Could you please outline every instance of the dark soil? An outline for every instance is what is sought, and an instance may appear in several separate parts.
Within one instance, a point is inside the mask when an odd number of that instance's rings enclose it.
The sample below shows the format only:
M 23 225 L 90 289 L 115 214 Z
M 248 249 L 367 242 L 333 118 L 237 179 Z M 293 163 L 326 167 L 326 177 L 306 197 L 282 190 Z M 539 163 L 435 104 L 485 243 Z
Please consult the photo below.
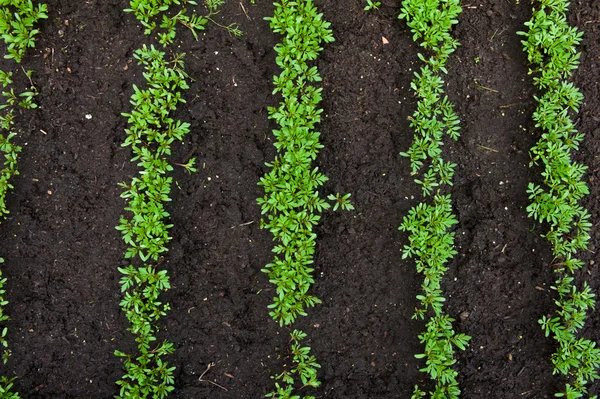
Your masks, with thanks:
M 38 44 L 22 64 L 36 70 L 39 109 L 20 116 L 21 171 L 8 198 L 11 214 L 0 226 L 9 315 L 9 341 L 14 354 L 1 374 L 19 377 L 15 386 L 24 398 L 112 398 L 123 369 L 113 350 L 134 350 L 134 341 L 120 308 L 119 266 L 126 248 L 115 228 L 125 205 L 116 183 L 129 180 L 137 171 L 129 161 L 130 150 L 121 146 L 133 83 L 142 84 L 141 69 L 132 59 L 133 51 L 148 41 L 132 14 L 123 13 L 127 0 L 55 0 L 49 3 L 50 18 L 42 24 Z M 324 80 L 323 149 L 317 163 L 330 179 L 323 192 L 351 192 L 357 212 L 324 213 L 320 230 L 313 292 L 324 301 L 296 324 L 309 334 L 309 343 L 322 366 L 317 397 L 362 399 L 409 398 L 414 385 L 425 380 L 413 355 L 422 350 L 417 338 L 424 325 L 411 319 L 420 283 L 412 261 L 400 259 L 407 236 L 396 229 L 408 209 L 419 201 L 420 191 L 410 178 L 408 161 L 397 154 L 409 148 L 412 138 L 407 119 L 416 107 L 409 85 L 418 64 L 417 49 L 405 25 L 396 19 L 401 1 L 385 1 L 379 11 L 364 13 L 362 0 L 317 2 L 334 29 L 336 42 L 325 47 L 319 64 Z M 273 14 L 269 1 L 230 1 L 217 20 L 240 23 L 244 38 L 235 38 L 211 25 L 198 42 L 182 30 L 180 50 L 186 52 L 186 70 L 194 82 L 176 116 L 193 124 L 189 141 L 175 149 L 174 162 L 193 152 L 202 168 L 192 176 L 178 168 L 170 210 L 174 227 L 166 264 L 174 286 L 165 296 L 174 309 L 165 317 L 162 335 L 175 343 L 177 351 L 168 361 L 177 367 L 175 398 L 260 398 L 274 386 L 269 376 L 281 370 L 289 333 L 267 316 L 273 290 L 261 268 L 270 261 L 272 242 L 268 232 L 259 229 L 260 211 L 254 200 L 262 194 L 257 184 L 274 152 L 266 107 L 278 101 L 271 94 L 271 76 L 277 72 L 273 47 L 279 39 L 262 18 Z M 451 60 L 446 89 L 462 119 L 462 138 L 447 146 L 447 157 L 458 164 L 453 196 L 459 222 L 456 232 L 458 253 L 446 280 L 447 310 L 457 318 L 456 329 L 474 337 L 467 351 L 458 354 L 457 366 L 465 399 L 549 398 L 561 387 L 560 378 L 553 377 L 550 359 L 554 341 L 544 337 L 536 320 L 554 311 L 550 249 L 525 211 L 527 182 L 537 180 L 539 169 L 530 169 L 528 151 L 540 134 L 531 124 L 534 92 L 517 32 L 531 15 L 529 1 L 486 0 L 465 4 L 455 34 L 462 44 Z M 574 80 L 586 98 L 577 126 L 588 135 L 578 159 L 590 166 L 588 208 L 596 225 L 600 222 L 600 102 L 598 75 L 600 63 L 599 2 L 576 0 L 572 2 L 571 22 L 585 31 L 581 66 Z M 600 287 L 599 230 L 595 228 L 586 273 L 595 291 Z M 584 334 L 594 341 L 600 340 L 600 316 L 594 312 Z M 600 384 L 590 388 L 597 395 Z

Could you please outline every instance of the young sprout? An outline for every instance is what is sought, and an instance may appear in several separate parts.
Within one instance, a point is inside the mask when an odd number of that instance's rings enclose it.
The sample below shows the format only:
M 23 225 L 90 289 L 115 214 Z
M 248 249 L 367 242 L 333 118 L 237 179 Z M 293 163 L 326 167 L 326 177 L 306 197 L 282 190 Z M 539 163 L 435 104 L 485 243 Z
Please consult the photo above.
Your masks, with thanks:
M 269 115 L 279 126 L 273 131 L 277 153 L 274 160 L 266 164 L 269 170 L 258 183 L 264 190 L 264 196 L 257 199 L 264 217 L 261 221 L 261 227 L 271 231 L 275 244 L 273 261 L 262 270 L 276 287 L 273 303 L 269 305 L 270 316 L 282 325 L 292 325 L 298 316 L 305 316 L 307 308 L 322 303 L 320 299 L 308 293 L 314 281 L 313 268 L 316 241 L 315 226 L 319 223 L 322 212 L 332 206 L 319 194 L 319 188 L 329 179 L 312 164 L 321 149 L 320 134 L 317 130 L 323 111 L 320 107 L 322 88 L 316 86 L 322 79 L 314 62 L 322 49 L 322 44 L 334 41 L 329 22 L 325 21 L 311 0 L 302 1 L 282 0 L 274 3 L 275 11 L 273 17 L 267 18 L 273 31 L 282 35 L 282 41 L 275 46 L 277 65 L 283 70 L 273 78 L 274 88 L 273 94 L 280 94 L 282 98 L 278 106 L 268 108 Z M 297 367 L 274 377 L 276 390 L 266 396 L 280 399 L 289 398 L 300 399 L 300 395 L 294 395 L 294 376 L 298 375 L 304 386 L 317 387 L 316 371 L 319 366 L 314 357 L 308 355 L 309 348 L 299 346 L 299 341 L 304 338 L 305 334 L 295 330 L 292 334 L 292 351 Z M 349 199 L 350 194 L 343 195 L 338 194 L 327 197 L 334 203 L 334 208 L 354 209 Z
M 130 101 L 133 106 L 132 112 L 123 114 L 127 119 L 126 138 L 122 146 L 132 147 L 133 161 L 141 168 L 140 173 L 129 184 L 119 183 L 124 190 L 121 197 L 127 200 L 126 211 L 130 212 L 130 218 L 122 217 L 117 227 L 128 247 L 124 257 L 132 262 L 129 266 L 117 269 L 122 273 L 121 286 L 124 295 L 121 306 L 132 326 L 128 330 L 137 335 L 139 356 L 133 356 L 120 351 L 114 351 L 116 356 L 123 358 L 126 374 L 117 383 L 120 387 L 118 398 L 165 398 L 174 388 L 174 369 L 161 359 L 174 351 L 173 344 L 167 341 L 158 342 L 156 335 L 158 328 L 155 324 L 171 307 L 159 300 L 160 293 L 170 288 L 170 281 L 166 270 L 160 270 L 170 239 L 169 230 L 173 225 L 166 223 L 169 216 L 164 204 L 170 201 L 173 165 L 180 166 L 192 173 L 196 171 L 195 157 L 182 164 L 168 161 L 173 142 L 183 140 L 190 130 L 190 123 L 175 120 L 170 116 L 183 101 L 182 92 L 188 88 L 182 54 L 175 54 L 170 62 L 165 59 L 165 53 L 145 45 L 134 53 L 134 57 L 145 67 L 146 88 L 133 87 L 134 92 Z M 172 16 L 162 15 L 160 26 L 163 31 L 158 33 L 158 42 L 166 47 L 175 41 L 177 24 L 185 25 L 198 40 L 198 32 L 202 31 L 224 2 L 220 0 L 204 0 L 209 13 L 203 16 L 195 13 L 188 15 L 187 5 L 198 6 L 194 0 L 131 0 L 127 12 L 133 12 L 144 27 L 145 34 L 151 34 L 157 27 L 155 19 L 161 12 L 166 12 L 174 5 L 181 6 L 180 10 Z M 234 34 L 240 34 L 237 25 L 222 26 L 214 22 Z
M 15 108 L 19 106 L 29 110 L 37 107 L 33 100 L 37 92 L 31 79 L 33 71 L 22 69 L 31 83 L 31 89 L 17 95 L 13 86 L 13 72 L 0 71 L 0 80 L 4 102 L 0 104 L 0 152 L 4 158 L 3 168 L 0 172 L 0 218 L 9 213 L 6 203 L 6 195 L 8 190 L 14 188 L 10 182 L 14 176 L 18 175 L 17 162 L 21 147 L 12 142 L 16 135 L 15 122 Z M 45 3 L 34 6 L 31 0 L 5 0 L 0 7 L 0 34 L 7 47 L 7 54 L 3 57 L 20 63 L 27 49 L 35 46 L 35 36 L 40 32 L 33 27 L 39 20 L 47 18 Z M 7 399 L 20 399 L 19 394 L 12 392 L 14 378 L 0 377 L 0 397 Z M 5 365 L 11 355 L 7 339 L 8 327 L 0 327 L 0 344 L 2 352 L 2 360 Z M 6 281 L 0 270 L 0 323 L 5 323 L 9 318 L 3 311 L 8 303 L 4 298 Z M 5 260 L 0 258 L 0 265 Z
M 329 195 L 328 198 L 331 202 L 335 201 L 333 211 L 336 211 L 339 207 L 343 210 L 349 211 L 355 209 L 349 199 L 351 195 L 352 194 L 348 193 L 344 195 L 343 196 L 338 193 L 334 194 L 336 195 Z
M 188 15 L 187 5 L 191 5 L 198 6 L 197 2 L 189 0 L 130 0 L 130 8 L 124 10 L 127 12 L 133 12 L 144 28 L 144 34 L 151 35 L 158 25 L 153 19 L 160 13 L 166 11 L 173 5 L 181 5 L 182 7 L 174 16 L 170 17 L 163 14 L 160 26 L 165 32 L 159 32 L 158 35 L 159 42 L 165 47 L 173 43 L 176 36 L 176 30 L 177 24 L 181 24 L 191 31 L 195 39 L 198 40 L 198 32 L 205 30 L 206 23 L 211 22 L 230 33 L 233 36 L 241 36 L 242 33 L 236 23 L 225 25 L 218 23 L 212 18 L 219 13 L 219 8 L 224 4 L 224 0 L 205 0 L 204 4 L 208 10 L 208 14 L 204 15 L 200 15 L 193 11 L 191 15 Z
M 293 394 L 295 386 L 295 376 L 298 376 L 302 385 L 300 389 L 307 387 L 317 388 L 322 384 L 317 378 L 317 372 L 320 367 L 314 355 L 310 354 L 311 347 L 301 346 L 301 341 L 306 338 L 306 333 L 296 329 L 290 333 L 290 352 L 294 366 L 290 369 L 287 369 L 278 375 L 270 377 L 275 380 L 275 391 L 269 393 L 264 397 L 278 399 L 300 399 L 301 396 Z M 303 396 L 302 399 L 314 399 L 314 396 Z M 281 385 L 278 381 L 282 381 Z
M 40 30 L 32 28 L 38 23 L 40 19 L 47 19 L 47 5 L 41 3 L 35 6 L 31 0 L 5 0 L 0 8 L 0 34 L 7 45 L 8 54 L 3 58 L 9 59 L 13 59 L 19 64 L 27 49 L 35 47 L 35 37 Z
M 306 314 L 305 308 L 322 302 L 317 298 L 308 294 L 309 287 L 314 283 L 311 265 L 313 261 L 316 239 L 313 228 L 319 221 L 322 210 L 329 209 L 330 205 L 319 196 L 318 189 L 329 179 L 311 165 L 322 146 L 319 142 L 320 133 L 314 130 L 320 121 L 322 111 L 319 107 L 322 89 L 311 84 L 321 80 L 316 67 L 308 64 L 317 58 L 322 42 L 332 42 L 333 38 L 329 23 L 324 21 L 311 1 L 299 2 L 285 0 L 275 4 L 275 17 L 267 18 L 273 31 L 284 35 L 282 42 L 275 47 L 277 54 L 276 62 L 283 70 L 279 76 L 274 77 L 276 92 L 280 92 L 283 97 L 279 107 L 269 107 L 269 116 L 281 126 L 274 132 L 278 154 L 273 162 L 266 165 L 271 169 L 259 182 L 266 194 L 257 200 L 266 218 L 261 225 L 271 231 L 277 244 L 274 249 L 275 259 L 263 269 L 277 288 L 270 315 L 282 325 L 288 325 L 294 322 L 297 316 Z M 341 198 L 337 206 L 349 204 L 348 198 Z M 298 35 L 305 38 L 301 41 L 297 40 Z
M 132 148 L 133 154 L 132 162 L 136 162 L 142 171 L 129 184 L 120 183 L 125 190 L 120 196 L 128 201 L 127 211 L 131 212 L 131 218 L 122 217 L 117 227 L 128 247 L 125 257 L 142 266 L 131 265 L 117 270 L 122 274 L 121 287 L 124 297 L 120 304 L 130 323 L 129 331 L 137 335 L 139 356 L 134 356 L 115 350 L 115 355 L 123 358 L 126 374 L 117 383 L 120 387 L 118 398 L 165 398 L 173 389 L 175 367 L 171 367 L 161 358 L 174 352 L 173 344 L 167 341 L 158 341 L 156 335 L 158 328 L 155 324 L 171 307 L 159 300 L 160 293 L 170 288 L 170 281 L 166 270 L 159 270 L 170 239 L 169 230 L 172 226 L 165 221 L 169 216 L 164 206 L 170 199 L 170 193 L 173 180 L 168 174 L 174 169 L 166 158 L 171 152 L 171 146 L 174 141 L 182 141 L 189 130 L 189 124 L 172 119 L 170 115 L 183 100 L 181 92 L 188 88 L 183 70 L 183 61 L 179 56 L 169 63 L 165 58 L 165 54 L 151 46 L 144 46 L 133 55 L 144 68 L 147 88 L 141 89 L 136 86 L 130 101 L 133 106 L 132 112 L 123 114 L 128 118 L 127 137 L 123 145 Z M 195 159 L 190 159 L 183 167 L 190 172 L 194 171 Z
M 578 132 L 573 121 L 583 100 L 583 95 L 569 80 L 579 63 L 580 56 L 575 47 L 581 43 L 583 33 L 568 25 L 566 13 L 570 2 L 564 0 L 536 2 L 532 17 L 525 25 L 529 30 L 517 33 L 525 38 L 522 43 L 530 64 L 534 83 L 542 93 L 535 97 L 538 105 L 532 117 L 537 126 L 543 132 L 539 140 L 531 150 L 531 165 L 542 165 L 543 184 L 529 183 L 527 191 L 531 202 L 527 209 L 529 216 L 539 222 L 547 223 L 550 229 L 544 236 L 552 246 L 558 277 L 552 289 L 558 293 L 556 315 L 552 317 L 542 316 L 539 322 L 546 336 L 552 336 L 558 347 L 552 357 L 555 373 L 564 375 L 567 379 L 564 389 L 554 396 L 569 398 L 581 398 L 587 395 L 587 384 L 599 379 L 600 351 L 595 342 L 579 336 L 589 312 L 595 308 L 595 295 L 586 281 L 580 289 L 573 275 L 585 265 L 578 257 L 580 252 L 589 250 L 590 233 L 592 226 L 589 213 L 579 202 L 590 192 L 583 179 L 587 170 L 586 166 L 573 161 L 572 152 L 578 150 L 584 135 Z
M 424 64 L 410 85 L 418 97 L 417 109 L 410 119 L 410 125 L 415 133 L 414 141 L 408 151 L 400 154 L 410 159 L 412 175 L 417 175 L 426 167 L 425 173 L 414 181 L 421 186 L 424 201 L 412 208 L 398 229 L 409 233 L 409 245 L 405 245 L 402 258 L 415 258 L 417 271 L 425 277 L 418 298 L 419 304 L 412 318 L 426 321 L 426 331 L 418 336 L 425 349 L 417 358 L 425 360 L 427 366 L 420 370 L 428 374 L 435 383 L 435 391 L 430 393 L 431 398 L 457 399 L 460 394 L 456 371 L 452 368 L 456 361 L 454 357 L 455 349 L 464 350 L 471 338 L 464 334 L 457 334 L 453 328 L 454 319 L 445 314 L 443 307 L 445 299 L 440 283 L 448 268 L 447 264 L 455 255 L 453 226 L 458 223 L 452 211 L 451 195 L 441 193 L 445 186 L 451 186 L 455 165 L 442 159 L 444 134 L 455 141 L 460 135 L 459 119 L 452 104 L 444 93 L 442 74 L 447 73 L 445 64 L 449 56 L 459 44 L 450 34 L 451 27 L 458 22 L 456 18 L 462 10 L 458 0 L 404 0 L 400 17 L 405 20 L 413 34 L 413 39 L 433 54 L 428 58 L 422 54 L 417 55 Z M 411 399 L 425 398 L 428 394 L 417 385 Z
M 364 8 L 365 11 L 373 10 L 377 10 L 381 5 L 381 2 L 377 1 L 369 0 L 365 0 L 367 1 L 367 5 Z

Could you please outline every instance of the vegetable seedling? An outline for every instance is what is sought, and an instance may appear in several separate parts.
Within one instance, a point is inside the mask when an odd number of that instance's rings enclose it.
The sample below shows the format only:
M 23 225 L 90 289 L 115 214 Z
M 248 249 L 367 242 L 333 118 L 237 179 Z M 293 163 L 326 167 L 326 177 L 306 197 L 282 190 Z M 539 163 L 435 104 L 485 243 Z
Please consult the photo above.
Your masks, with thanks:
M 405 20 L 413 35 L 413 40 L 419 41 L 423 48 L 433 53 L 429 58 L 419 52 L 418 57 L 424 64 L 410 84 L 418 99 L 417 109 L 410 119 L 410 125 L 415 133 L 414 141 L 409 150 L 400 154 L 410 159 L 412 175 L 423 174 L 414 180 L 422 189 L 424 200 L 409 211 L 408 215 L 404 217 L 399 229 L 409 233 L 409 244 L 404 246 L 402 258 L 415 258 L 417 271 L 425 277 L 417 299 L 420 303 L 413 315 L 414 319 L 426 320 L 426 331 L 419 335 L 419 340 L 425 347 L 424 352 L 415 356 L 426 361 L 426 367 L 420 369 L 435 382 L 435 390 L 429 394 L 431 398 L 457 399 L 461 392 L 456 378 L 458 374 L 452 367 L 456 362 L 454 355 L 455 349 L 464 350 L 471 338 L 465 334 L 456 334 L 452 324 L 455 320 L 445 313 L 443 306 L 445 298 L 440 284 L 448 268 L 447 264 L 455 255 L 453 226 L 458 223 L 452 211 L 452 202 L 450 194 L 441 194 L 445 186 L 451 186 L 455 165 L 443 159 L 443 140 L 445 135 L 454 140 L 458 139 L 460 133 L 459 118 L 444 91 L 442 75 L 447 73 L 446 61 L 459 44 L 450 34 L 451 27 L 458 22 L 457 18 L 461 11 L 458 0 L 404 0 L 399 18 Z M 417 384 L 411 399 L 426 398 L 427 393 Z

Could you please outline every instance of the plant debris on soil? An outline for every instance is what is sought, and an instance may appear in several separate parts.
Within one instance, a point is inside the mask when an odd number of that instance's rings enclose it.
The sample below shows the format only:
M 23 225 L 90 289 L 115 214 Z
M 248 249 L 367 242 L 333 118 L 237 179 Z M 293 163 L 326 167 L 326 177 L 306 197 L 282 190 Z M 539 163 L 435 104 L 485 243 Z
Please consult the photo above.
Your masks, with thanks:
M 113 355 L 114 349 L 127 350 L 136 347 L 120 308 L 119 266 L 124 266 L 124 244 L 116 227 L 125 205 L 118 182 L 128 181 L 136 171 L 128 148 L 121 148 L 133 84 L 142 84 L 142 69 L 133 59 L 133 51 L 149 41 L 124 0 L 56 0 L 48 3 L 49 18 L 41 24 L 37 44 L 23 59 L 24 69 L 35 69 L 39 108 L 18 116 L 20 133 L 15 142 L 23 147 L 14 189 L 7 197 L 10 213 L 0 226 L 7 294 L 11 356 L 1 375 L 18 377 L 14 385 L 24 398 L 110 398 L 118 393 L 116 382 L 123 374 L 121 360 Z M 270 376 L 283 366 L 289 333 L 267 315 L 274 289 L 261 269 L 272 259 L 270 232 L 259 229 L 261 188 L 256 185 L 275 153 L 267 108 L 279 101 L 272 93 L 272 76 L 278 73 L 273 47 L 279 40 L 264 19 L 274 12 L 269 1 L 229 0 L 216 20 L 239 23 L 245 36 L 237 38 L 212 25 L 196 40 L 183 29 L 174 48 L 185 53 L 185 67 L 192 83 L 174 117 L 192 123 L 187 141 L 174 149 L 174 163 L 196 155 L 200 171 L 190 175 L 181 167 L 173 172 L 178 185 L 168 206 L 173 226 L 165 263 L 173 284 L 164 298 L 173 308 L 164 319 L 159 339 L 168 337 L 177 350 L 167 361 L 176 366 L 173 398 L 256 399 L 273 390 Z M 413 354 L 422 350 L 417 337 L 424 323 L 411 320 L 420 284 L 413 261 L 400 259 L 407 234 L 397 231 L 401 219 L 422 195 L 410 174 L 409 160 L 398 155 L 409 148 L 413 136 L 408 124 L 416 103 L 409 85 L 420 62 L 406 25 L 397 19 L 401 0 L 385 1 L 377 11 L 364 12 L 362 0 L 318 0 L 317 5 L 332 26 L 336 42 L 325 45 L 318 64 L 323 78 L 322 150 L 315 164 L 329 177 L 323 193 L 351 192 L 356 212 L 325 212 L 319 228 L 313 292 L 324 301 L 297 322 L 322 367 L 316 398 L 388 399 L 410 397 L 414 385 L 426 378 Z M 458 253 L 445 279 L 448 313 L 457 319 L 455 329 L 473 337 L 466 351 L 457 352 L 457 369 L 464 399 L 551 398 L 561 386 L 560 378 L 552 375 L 553 340 L 544 336 L 537 319 L 555 311 L 551 250 L 543 237 L 544 228 L 527 217 L 527 183 L 536 180 L 539 170 L 529 167 L 529 151 L 541 133 L 532 124 L 535 91 L 517 32 L 532 15 L 529 1 L 484 0 L 465 4 L 453 34 L 462 44 L 450 58 L 445 88 L 461 119 L 462 135 L 457 143 L 447 143 L 447 158 L 457 164 L 453 192 Z M 596 227 L 600 221 L 600 86 L 600 7 L 597 1 L 573 0 L 569 22 L 584 31 L 581 64 L 574 80 L 586 97 L 576 127 L 587 136 L 577 158 L 587 166 L 590 192 L 585 204 Z M 600 286 L 599 229 L 594 228 L 585 271 L 595 293 Z M 600 315 L 592 311 L 584 333 L 592 341 L 600 340 Z M 22 72 L 15 81 L 24 87 L 29 83 Z M 590 386 L 591 395 L 600 393 L 600 383 Z

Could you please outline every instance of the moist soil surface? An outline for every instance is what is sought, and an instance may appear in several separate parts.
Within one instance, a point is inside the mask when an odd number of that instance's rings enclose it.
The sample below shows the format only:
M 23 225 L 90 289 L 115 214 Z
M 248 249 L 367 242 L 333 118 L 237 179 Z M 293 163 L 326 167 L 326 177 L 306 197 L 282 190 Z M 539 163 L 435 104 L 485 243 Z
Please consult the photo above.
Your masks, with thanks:
M 112 354 L 117 349 L 134 354 L 135 344 L 120 306 L 119 267 L 126 248 L 116 228 L 125 205 L 118 183 L 130 180 L 137 172 L 129 148 L 121 148 L 133 84 L 143 85 L 142 69 L 133 58 L 134 50 L 150 42 L 123 0 L 52 0 L 49 5 L 49 18 L 41 24 L 37 45 L 22 62 L 25 68 L 35 70 L 39 109 L 19 114 L 20 173 L 8 198 L 9 215 L 0 226 L 9 315 L 8 338 L 13 355 L 1 374 L 18 377 L 14 385 L 24 398 L 111 398 L 119 392 L 114 382 L 123 375 L 121 360 Z M 172 278 L 172 289 L 163 296 L 173 308 L 161 322 L 161 337 L 173 341 L 177 350 L 168 360 L 177 367 L 174 398 L 254 399 L 262 397 L 274 387 L 270 375 L 279 373 L 287 359 L 288 331 L 269 318 L 267 307 L 275 292 L 261 268 L 271 260 L 272 237 L 259 227 L 261 214 L 255 199 L 263 194 L 257 183 L 275 154 L 267 107 L 278 104 L 272 93 L 272 75 L 278 74 L 273 47 L 279 40 L 263 18 L 272 15 L 274 6 L 267 1 L 231 0 L 215 19 L 221 23 L 238 22 L 245 35 L 240 39 L 211 24 L 196 42 L 188 31 L 179 31 L 176 49 L 183 52 L 191 85 L 174 117 L 191 122 L 192 133 L 174 150 L 173 163 L 195 155 L 201 168 L 192 176 L 178 167 L 169 210 L 173 225 L 171 246 L 163 264 Z M 414 384 L 428 383 L 414 354 L 423 351 L 417 337 L 425 324 L 411 319 L 421 281 L 411 260 L 401 258 L 408 236 L 397 229 L 403 216 L 420 200 L 420 191 L 410 175 L 409 161 L 399 156 L 413 141 L 408 119 L 417 106 L 409 84 L 419 66 L 418 51 L 405 24 L 397 19 L 401 1 L 384 1 L 379 11 L 363 12 L 363 1 L 319 0 L 317 4 L 332 25 L 336 41 L 325 46 L 318 64 L 323 77 L 324 118 L 320 127 L 324 147 L 315 163 L 329 178 L 323 193 L 351 192 L 356 212 L 326 212 L 319 227 L 313 293 L 324 301 L 297 322 L 322 367 L 316 398 L 388 399 L 410 397 Z M 552 257 L 541 227 L 527 217 L 527 183 L 539 180 L 540 168 L 529 168 L 529 150 L 541 134 L 531 122 L 535 92 L 518 35 L 532 14 L 528 1 L 486 0 L 466 2 L 454 35 L 463 44 L 451 58 L 445 87 L 462 120 L 462 138 L 445 146 L 446 158 L 458 164 L 452 194 L 457 217 L 456 246 L 458 252 L 444 281 L 448 312 L 456 318 L 455 329 L 473 337 L 468 350 L 458 353 L 456 368 L 465 399 L 549 398 L 563 386 L 560 377 L 552 377 L 553 340 L 545 338 L 536 320 L 554 312 Z M 585 201 L 596 226 L 600 221 L 600 96 L 598 78 L 600 59 L 599 5 L 597 1 L 574 0 L 569 21 L 584 31 L 581 65 L 573 80 L 586 97 L 576 125 L 587 137 L 576 159 L 589 166 L 590 197 Z M 594 228 L 584 274 L 596 292 L 600 286 L 599 229 Z M 600 337 L 600 316 L 593 312 L 583 333 L 596 342 Z M 23 73 L 14 73 L 23 88 L 28 81 Z M 590 393 L 598 394 L 600 385 L 593 384 Z

